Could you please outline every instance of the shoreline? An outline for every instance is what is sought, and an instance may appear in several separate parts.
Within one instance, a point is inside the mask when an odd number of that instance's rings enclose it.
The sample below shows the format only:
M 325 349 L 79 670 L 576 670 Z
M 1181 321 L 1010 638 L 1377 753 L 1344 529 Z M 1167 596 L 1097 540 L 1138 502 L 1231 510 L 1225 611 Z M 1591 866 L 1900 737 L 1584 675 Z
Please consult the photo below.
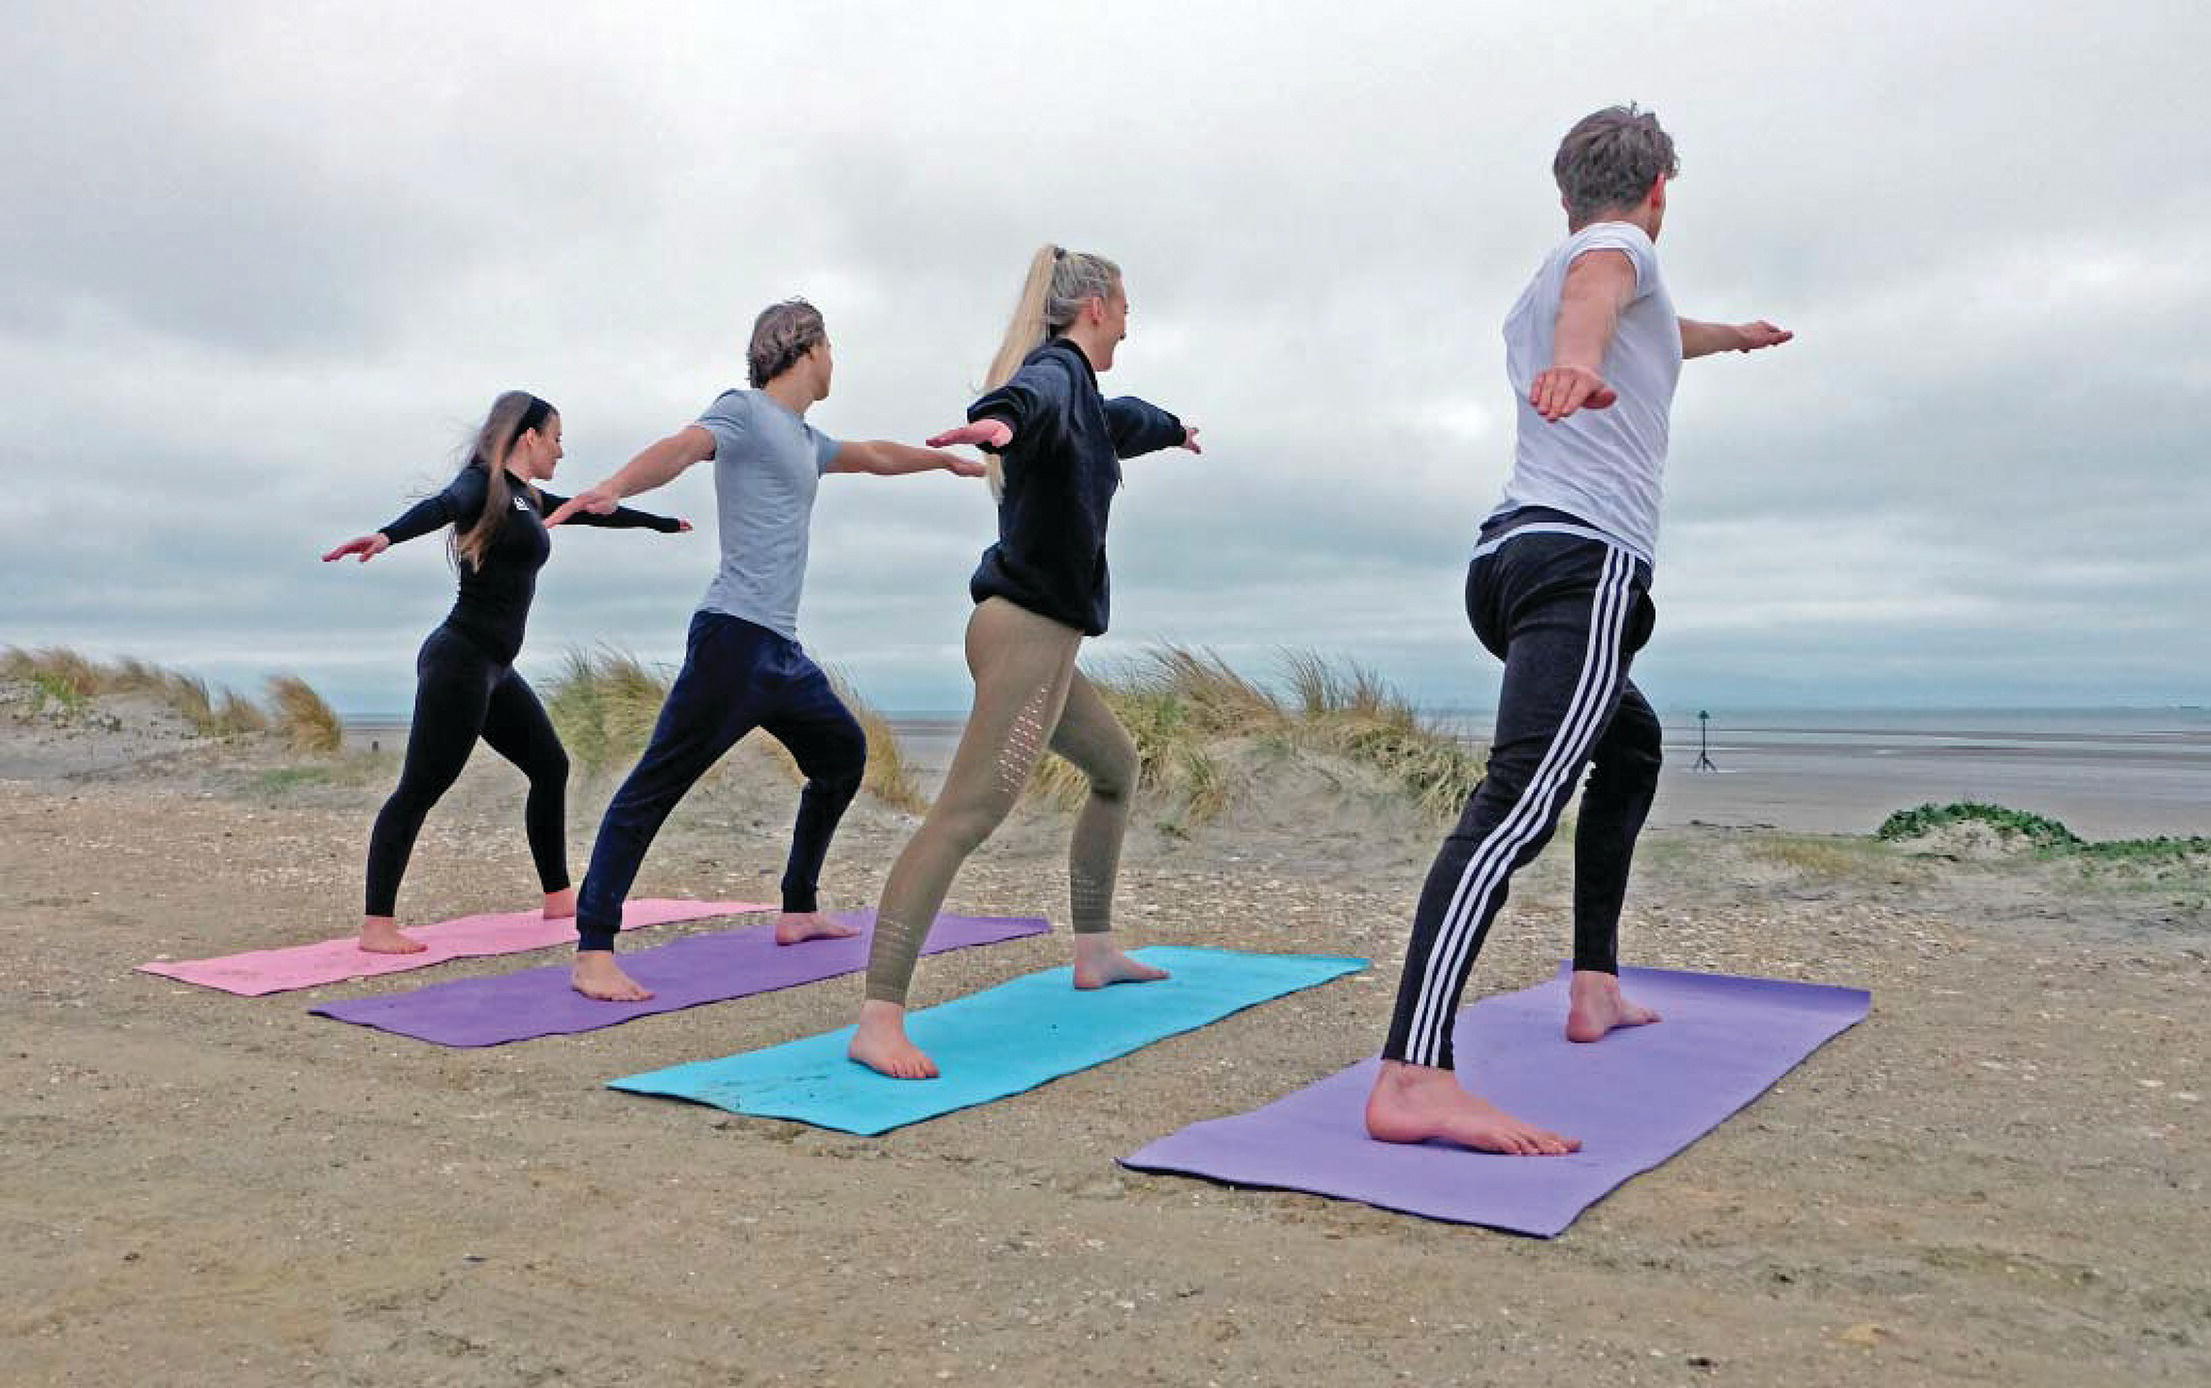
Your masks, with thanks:
M 2090 839 L 2211 836 L 2211 711 L 2110 709 L 2027 711 L 1860 711 L 1852 721 L 1783 710 L 1772 723 L 1714 725 L 1708 744 L 1717 772 L 1695 771 L 1699 743 L 1696 723 L 1675 718 L 1666 723 L 1666 766 L 1651 822 L 1654 827 L 1754 826 L 1807 834 L 1869 834 L 1891 813 L 1926 803 L 1981 801 L 2054 818 Z M 928 795 L 940 782 L 962 726 L 958 715 L 887 714 Z M 347 719 L 348 746 L 364 751 L 372 740 L 391 752 L 405 745 L 405 718 Z M 1450 718 L 1467 742 L 1478 744 L 1485 715 L 1467 712 Z

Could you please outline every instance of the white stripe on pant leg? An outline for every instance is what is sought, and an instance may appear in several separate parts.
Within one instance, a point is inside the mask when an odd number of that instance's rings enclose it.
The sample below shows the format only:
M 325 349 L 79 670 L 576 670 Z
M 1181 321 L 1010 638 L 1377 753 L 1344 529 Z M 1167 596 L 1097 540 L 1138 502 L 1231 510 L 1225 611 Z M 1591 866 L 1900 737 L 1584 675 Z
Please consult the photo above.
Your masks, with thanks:
M 1625 609 L 1626 579 L 1632 575 L 1632 557 L 1616 550 L 1609 554 L 1592 615 L 1589 646 L 1574 693 L 1551 743 L 1520 799 L 1472 855 L 1432 945 L 1429 966 L 1411 1030 L 1420 1040 L 1421 1063 L 1433 1063 L 1443 1052 L 1453 982 L 1476 937 L 1476 927 L 1497 887 L 1509 876 L 1515 858 L 1531 838 L 1555 817 L 1550 802 L 1572 788 L 1570 772 L 1582 763 L 1617 676 L 1618 632 Z
M 1610 550 L 1600 579 L 1583 666 L 1567 711 L 1520 800 L 1477 849 L 1465 869 L 1434 942 L 1412 1025 L 1408 1059 L 1432 1065 L 1441 1055 L 1449 1014 L 1450 985 L 1475 938 L 1474 923 L 1481 918 L 1496 887 L 1510 875 L 1512 862 L 1530 839 L 1555 816 L 1548 803 L 1571 788 L 1570 770 L 1580 768 L 1617 681 L 1634 559 L 1622 550 Z
M 1468 865 L 1462 881 L 1466 889 L 1455 912 L 1439 927 L 1414 1032 L 1420 1037 L 1421 1063 L 1440 1064 L 1447 1047 L 1447 1031 L 1455 1022 L 1452 1005 L 1458 993 L 1455 985 L 1480 941 L 1482 928 L 1527 846 L 1552 824 L 1574 786 L 1572 771 L 1586 757 L 1592 727 L 1602 723 L 1587 716 L 1592 708 L 1601 712 L 1605 699 L 1603 684 L 1593 704 L 1584 704 L 1576 724 L 1562 724 L 1559 746 L 1567 755 L 1540 781 L 1531 783 L 1516 806 L 1517 814 L 1503 823 Z M 1594 668 L 1604 669 L 1602 654 Z
M 1614 548 L 1609 552 L 1593 598 L 1587 650 L 1565 713 L 1561 717 L 1550 745 L 1530 778 L 1528 790 L 1532 790 L 1553 773 L 1554 761 L 1562 739 L 1570 740 L 1589 692 L 1602 662 L 1602 641 L 1607 628 L 1606 610 L 1611 601 L 1615 579 L 1614 568 L 1620 552 Z M 1469 872 L 1464 874 L 1445 913 L 1446 921 L 1457 915 L 1474 876 Z M 1505 831 L 1514 822 L 1520 808 L 1518 804 L 1492 831 L 1492 835 Z
M 1413 1021 L 1414 1032 L 1433 1037 L 1438 1029 L 1438 1012 L 1445 1007 L 1457 961 L 1469 942 L 1461 934 L 1471 904 L 1477 912 L 1485 906 L 1498 848 L 1525 835 L 1531 815 L 1538 825 L 1549 816 L 1540 808 L 1551 794 L 1563 768 L 1575 764 L 1573 756 L 1561 756 L 1575 743 L 1590 714 L 1590 694 L 1603 689 L 1608 616 L 1616 601 L 1620 551 L 1610 550 L 1596 588 L 1584 659 L 1572 694 L 1548 745 L 1520 798 L 1471 855 L 1439 925 Z M 1519 850 L 1516 843 L 1501 860 L 1507 862 Z M 1448 966 L 1438 971 L 1435 964 L 1440 958 Z M 1430 1050 L 1440 1050 L 1440 1042 L 1430 1041 Z M 1602 709 L 1602 696 L 1594 707 Z
M 1589 647 L 1573 697 L 1549 748 L 1518 802 L 1468 862 L 1452 905 L 1437 933 L 1441 968 L 1432 967 L 1424 983 L 1423 1007 L 1415 1020 L 1431 1057 L 1442 1055 L 1452 984 L 1478 937 L 1478 922 L 1491 911 L 1490 901 L 1514 869 L 1514 862 L 1527 843 L 1552 822 L 1563 805 L 1553 804 L 1571 791 L 1575 773 L 1586 758 L 1591 739 L 1600 730 L 1619 675 L 1620 642 L 1633 567 L 1632 556 L 1616 553 L 1600 583 L 1592 614 Z
M 1424 983 L 1423 1007 L 1415 1022 L 1424 1022 L 1425 1048 L 1432 1058 L 1440 1058 L 1450 1018 L 1451 986 L 1478 938 L 1478 923 L 1490 910 L 1490 900 L 1512 873 L 1517 856 L 1563 807 L 1552 803 L 1569 794 L 1618 681 L 1620 647 L 1634 558 L 1615 550 L 1600 581 L 1592 613 L 1589 646 L 1574 694 L 1544 757 L 1517 804 L 1470 859 L 1452 905 L 1437 933 L 1442 967 L 1432 968 Z

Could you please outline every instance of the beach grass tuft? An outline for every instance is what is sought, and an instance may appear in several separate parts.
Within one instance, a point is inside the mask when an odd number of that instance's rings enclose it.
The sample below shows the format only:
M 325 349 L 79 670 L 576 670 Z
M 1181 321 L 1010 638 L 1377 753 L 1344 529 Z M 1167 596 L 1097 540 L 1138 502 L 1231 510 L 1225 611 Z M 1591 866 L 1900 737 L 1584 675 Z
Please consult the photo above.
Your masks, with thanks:
M 646 744 L 670 684 L 667 678 L 626 652 L 603 647 L 597 651 L 569 650 L 561 671 L 546 687 L 546 708 L 573 761 L 592 775 L 634 762 Z
M 201 734 L 211 734 L 215 731 L 216 717 L 214 700 L 207 682 L 198 676 L 173 671 L 168 673 L 159 692 L 163 702 Z
M 861 696 L 841 670 L 832 669 L 827 672 L 834 688 L 858 721 L 866 737 L 868 752 L 863 789 L 887 806 L 913 813 L 923 813 L 930 807 L 912 763 L 908 760 L 888 718 Z
M 342 744 L 342 724 L 337 714 L 312 686 L 298 676 L 284 674 L 270 677 L 267 683 L 267 696 L 276 727 L 295 751 L 324 757 L 338 753 Z
M 0 677 L 29 684 L 38 707 L 50 700 L 71 716 L 85 711 L 95 698 L 108 695 L 148 696 L 170 710 L 203 736 L 222 737 L 265 732 L 273 725 L 270 711 L 230 689 L 212 687 L 202 678 L 128 656 L 106 664 L 64 646 L 30 650 L 10 646 L 0 653 Z
M 1227 755 L 1237 742 L 1258 742 L 1291 751 L 1302 749 L 1340 755 L 1378 770 L 1426 813 L 1439 819 L 1455 815 L 1481 777 L 1484 753 L 1423 715 L 1399 692 L 1367 667 L 1302 649 L 1281 652 L 1276 680 L 1266 683 L 1236 670 L 1214 652 L 1167 644 L 1115 666 L 1084 672 L 1137 742 L 1140 786 L 1175 803 L 1192 822 L 1210 819 L 1226 807 L 1234 792 Z M 1068 761 L 1052 756 L 1032 782 L 1030 793 L 1053 804 L 1075 807 L 1087 793 L 1087 781 Z

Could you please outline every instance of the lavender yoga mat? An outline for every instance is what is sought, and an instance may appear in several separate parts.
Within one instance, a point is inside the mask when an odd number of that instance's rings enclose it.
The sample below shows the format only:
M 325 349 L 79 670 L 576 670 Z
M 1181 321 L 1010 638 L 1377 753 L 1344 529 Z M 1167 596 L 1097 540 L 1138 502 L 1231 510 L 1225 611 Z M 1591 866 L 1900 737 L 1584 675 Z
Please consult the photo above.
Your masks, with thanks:
M 621 956 L 622 969 L 656 994 L 640 1003 L 613 1003 L 583 998 L 570 987 L 568 964 L 431 985 L 405 993 L 338 1002 L 310 1009 L 313 1013 L 451 1047 L 482 1047 L 545 1036 L 589 1031 L 644 1017 L 813 982 L 865 969 L 873 911 L 838 913 L 833 918 L 864 928 L 859 936 L 778 946 L 771 924 L 686 938 Z M 1041 918 L 938 916 L 922 952 L 935 953 L 1048 933 L 1051 925 Z
M 421 927 L 408 927 L 405 932 L 428 947 L 414 954 L 377 954 L 361 950 L 353 937 L 201 960 L 142 964 L 138 970 L 240 995 L 254 996 L 424 968 L 454 959 L 521 952 L 574 941 L 576 928 L 572 919 L 546 920 L 540 910 L 468 916 Z M 633 931 L 650 925 L 776 909 L 771 905 L 738 901 L 707 902 L 646 898 L 625 903 L 622 928 Z
M 1582 1211 L 1636 1174 L 1655 1168 L 1748 1103 L 1831 1038 L 1867 1016 L 1871 994 L 1852 988 L 1628 967 L 1620 976 L 1630 996 L 1662 1013 L 1662 1023 L 1615 1032 L 1596 1044 L 1578 1045 L 1563 1040 L 1568 970 L 1552 981 L 1463 1008 L 1454 1026 L 1459 1069 L 1482 1095 L 1518 1117 L 1582 1139 L 1583 1149 L 1570 1156 L 1505 1158 L 1439 1143 L 1403 1145 L 1375 1142 L 1365 1135 L 1362 1109 L 1380 1062 L 1370 1059 L 1249 1113 L 1194 1124 L 1123 1159 L 1131 1168 L 1314 1193 L 1434 1218 L 1551 1238 L 1566 1229 Z

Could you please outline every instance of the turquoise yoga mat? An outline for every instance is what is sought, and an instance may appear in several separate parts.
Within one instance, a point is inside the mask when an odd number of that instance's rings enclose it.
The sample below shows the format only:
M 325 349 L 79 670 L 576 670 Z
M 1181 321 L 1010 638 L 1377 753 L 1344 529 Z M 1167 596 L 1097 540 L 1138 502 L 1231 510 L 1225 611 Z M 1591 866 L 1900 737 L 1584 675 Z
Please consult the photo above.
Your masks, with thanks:
M 1214 1022 L 1254 1005 L 1363 970 L 1370 961 L 1352 957 L 1253 953 L 1215 948 L 1155 946 L 1133 951 L 1133 956 L 1171 973 L 1166 981 L 1076 991 L 1067 967 L 1039 972 L 908 1016 L 908 1035 L 938 1063 L 940 1078 L 920 1081 L 888 1079 L 846 1058 L 852 1027 L 765 1049 L 611 1080 L 615 1090 L 685 1099 L 741 1114 L 791 1119 L 867 1137 L 1018 1093 Z

